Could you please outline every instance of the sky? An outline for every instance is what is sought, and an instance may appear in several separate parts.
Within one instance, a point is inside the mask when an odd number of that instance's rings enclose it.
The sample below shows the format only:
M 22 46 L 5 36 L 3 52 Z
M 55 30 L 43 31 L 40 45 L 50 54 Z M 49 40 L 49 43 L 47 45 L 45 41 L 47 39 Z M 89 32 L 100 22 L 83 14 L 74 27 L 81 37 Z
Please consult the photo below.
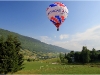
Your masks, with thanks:
M 63 3 L 67 6 L 67 7 L 69 11 L 67 19 L 65 21 L 60 27 L 59 31 L 57 31 L 55 26 L 51 23 L 46 14 L 46 8 L 51 4 L 55 2 L 56 1 L 0 1 L 0 28 L 4 29 L 18 33 L 22 35 L 28 36 L 39 40 L 48 44 L 50 44 L 62 47 L 68 49 L 76 51 L 80 51 L 82 50 L 82 46 L 87 46 L 87 48 L 91 50 L 92 48 L 96 48 L 94 49 L 99 50 L 100 48 L 100 1 L 59 1 Z

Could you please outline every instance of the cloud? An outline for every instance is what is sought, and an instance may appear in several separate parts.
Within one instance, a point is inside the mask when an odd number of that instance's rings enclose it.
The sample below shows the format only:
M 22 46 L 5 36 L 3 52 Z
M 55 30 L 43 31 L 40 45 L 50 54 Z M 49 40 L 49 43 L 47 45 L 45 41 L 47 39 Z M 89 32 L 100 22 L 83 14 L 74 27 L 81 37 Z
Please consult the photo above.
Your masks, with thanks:
M 61 34 L 60 37 L 61 40 L 64 39 L 68 38 L 69 36 L 66 34 Z
M 75 50 L 79 51 L 77 50 L 81 50 L 82 44 L 81 46 L 78 42 L 68 41 L 56 41 L 51 44 L 56 45 L 57 45 L 57 46 L 65 48 L 66 49 Z
M 70 39 L 71 40 L 61 41 L 56 41 L 52 44 L 54 44 L 61 47 L 73 50 L 78 50 L 78 51 L 82 50 L 82 46 L 86 45 L 88 47 L 86 48 L 92 49 L 93 47 L 97 49 L 100 49 L 100 45 L 99 47 L 100 43 L 100 40 L 99 42 L 100 38 L 100 26 L 97 26 L 93 27 L 89 29 L 88 28 L 85 32 L 73 34 L 74 35 L 69 35 Z M 68 35 L 67 33 L 66 35 Z
M 56 38 L 56 36 L 53 37 Z
M 47 43 L 48 43 L 62 47 L 67 49 L 81 51 L 82 50 L 82 46 L 85 46 L 86 45 L 89 50 L 90 48 L 90 51 L 93 47 L 97 49 L 98 51 L 100 48 L 100 25 L 93 27 L 88 29 L 83 32 L 80 33 L 80 32 L 77 33 L 72 35 L 68 34 L 61 34 L 60 37 L 61 40 L 55 41 L 55 40 L 52 39 L 46 36 L 44 41 Z M 70 39 L 66 39 L 68 38 L 70 37 Z M 66 40 L 63 40 L 61 39 L 65 39 Z M 43 41 L 43 38 L 42 39 Z
M 47 36 L 40 36 L 41 43 L 42 42 L 46 42 L 44 43 L 50 44 L 53 40 Z
M 74 35 L 72 35 L 73 39 L 72 37 L 72 41 L 77 41 L 90 40 L 97 40 L 98 39 L 99 41 L 100 37 L 100 26 L 95 26 L 95 27 L 88 29 L 84 32 L 82 33 L 78 33 Z

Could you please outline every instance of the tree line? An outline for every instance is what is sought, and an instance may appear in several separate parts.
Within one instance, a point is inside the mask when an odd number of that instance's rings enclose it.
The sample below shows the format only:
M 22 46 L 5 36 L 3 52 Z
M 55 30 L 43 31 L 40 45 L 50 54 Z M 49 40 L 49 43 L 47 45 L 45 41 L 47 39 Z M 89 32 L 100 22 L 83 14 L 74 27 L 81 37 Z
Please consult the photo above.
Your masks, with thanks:
M 90 50 L 85 46 L 83 46 L 82 49 L 82 51 L 78 52 L 71 51 L 70 53 L 66 54 L 67 53 L 64 54 L 60 53 L 59 57 L 62 63 L 90 63 L 98 61 L 100 61 L 100 53 L 99 49 L 98 51 L 94 48 L 91 50 Z

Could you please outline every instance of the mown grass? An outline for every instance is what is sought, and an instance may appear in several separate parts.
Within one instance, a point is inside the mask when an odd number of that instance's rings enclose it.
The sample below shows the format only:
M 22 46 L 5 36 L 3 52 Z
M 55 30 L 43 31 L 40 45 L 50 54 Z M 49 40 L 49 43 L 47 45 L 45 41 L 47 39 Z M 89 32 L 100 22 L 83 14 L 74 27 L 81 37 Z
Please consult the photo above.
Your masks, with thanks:
M 26 67 L 22 70 L 15 73 L 17 74 L 100 74 L 100 65 L 67 65 L 55 64 L 47 63 L 40 61 L 37 61 L 33 62 L 24 62 L 25 65 L 23 66 Z M 43 66 L 41 69 L 40 66 Z

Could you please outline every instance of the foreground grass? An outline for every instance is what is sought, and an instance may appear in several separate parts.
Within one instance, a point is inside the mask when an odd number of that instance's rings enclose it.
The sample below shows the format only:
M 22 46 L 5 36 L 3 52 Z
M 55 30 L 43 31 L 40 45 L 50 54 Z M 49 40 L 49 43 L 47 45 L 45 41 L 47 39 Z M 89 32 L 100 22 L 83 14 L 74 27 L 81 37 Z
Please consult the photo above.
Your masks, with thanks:
M 44 62 L 36 61 L 34 62 L 25 62 L 24 65 L 25 63 L 24 67 L 26 67 L 22 70 L 15 73 L 18 74 L 100 74 L 100 66 L 98 65 L 93 65 L 95 66 L 91 65 L 93 66 L 89 65 L 67 65 L 53 64 L 46 63 Z

